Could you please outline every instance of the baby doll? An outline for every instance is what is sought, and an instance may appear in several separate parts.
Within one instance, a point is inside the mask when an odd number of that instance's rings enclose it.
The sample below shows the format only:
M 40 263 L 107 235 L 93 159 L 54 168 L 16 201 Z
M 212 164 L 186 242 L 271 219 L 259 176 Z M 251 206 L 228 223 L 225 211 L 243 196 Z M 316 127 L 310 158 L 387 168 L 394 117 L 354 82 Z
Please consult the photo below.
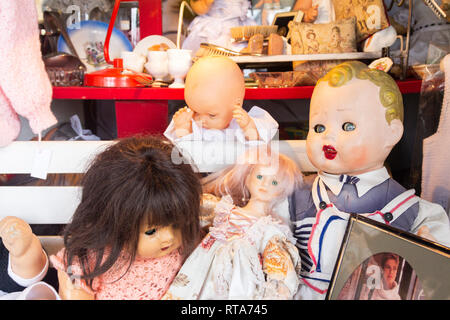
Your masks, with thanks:
M 189 165 L 176 165 L 171 161 L 172 143 L 152 136 L 147 137 L 134 137 L 120 140 L 97 156 L 83 178 L 82 183 L 83 189 L 81 201 L 75 212 L 71 222 L 64 231 L 64 248 L 55 256 L 49 257 L 57 269 L 60 286 L 60 294 L 63 299 L 124 299 L 128 300 L 153 299 L 160 299 L 177 273 L 184 259 L 200 240 L 199 210 L 201 191 L 200 181 Z
M 188 35 L 182 45 L 182 49 L 189 49 L 195 52 L 199 49 L 201 43 L 208 43 L 232 49 L 232 38 L 229 28 L 247 25 L 256 25 L 256 22 L 247 16 L 247 12 L 250 7 L 250 0 L 191 0 L 190 4 L 194 11 L 198 16 L 192 21 L 188 27 Z
M 243 161 L 239 160 L 236 164 L 204 178 L 204 191 L 223 198 L 215 206 L 215 218 L 208 234 L 185 262 L 166 294 L 165 299 L 291 299 L 295 293 L 298 285 L 298 269 L 300 265 L 300 258 L 294 245 L 295 241 L 287 225 L 282 224 L 280 219 L 272 213 L 274 206 L 287 196 L 300 181 L 301 176 L 294 162 L 284 155 L 262 153 L 258 153 L 258 149 L 250 149 Z
M 323 78 L 319 80 L 313 92 L 310 108 L 309 131 L 306 142 L 307 155 L 312 164 L 318 169 L 318 175 L 307 181 L 293 193 L 289 200 L 290 215 L 295 227 L 294 235 L 297 239 L 297 244 L 302 260 L 302 283 L 299 289 L 299 297 L 305 299 L 317 299 L 324 298 L 333 270 L 347 222 L 349 213 L 363 214 L 375 220 L 437 241 L 448 246 L 450 245 L 450 231 L 448 218 L 441 206 L 426 201 L 414 195 L 414 190 L 407 190 L 390 177 L 384 165 L 385 160 L 394 146 L 400 139 L 403 133 L 403 107 L 402 96 L 395 81 L 386 73 L 380 70 L 370 69 L 362 62 L 352 61 L 341 64 L 334 68 Z
M 202 140 L 211 141 L 236 139 L 243 143 L 250 141 L 261 140 L 268 143 L 277 132 L 278 124 L 265 110 L 255 106 L 247 113 L 242 107 L 245 93 L 245 84 L 242 72 L 237 64 L 229 58 L 222 56 L 207 56 L 196 61 L 187 74 L 184 93 L 185 100 L 188 106 L 177 111 L 164 134 L 167 138 L 175 142 L 182 140 Z
M 0 220 L 0 238 L 2 238 L 0 245 L 0 295 L 1 299 L 14 299 L 18 292 L 22 292 L 25 288 L 41 281 L 47 273 L 49 262 L 46 254 L 43 249 L 39 240 L 26 222 L 21 219 L 16 217 L 9 216 Z

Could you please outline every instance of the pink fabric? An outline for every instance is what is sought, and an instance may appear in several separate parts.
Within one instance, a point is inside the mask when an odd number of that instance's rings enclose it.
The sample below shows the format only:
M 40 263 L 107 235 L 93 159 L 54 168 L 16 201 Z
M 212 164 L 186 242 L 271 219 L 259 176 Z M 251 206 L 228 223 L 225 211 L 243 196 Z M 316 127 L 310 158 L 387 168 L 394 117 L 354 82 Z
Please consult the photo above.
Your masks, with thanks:
M 174 278 L 181 267 L 182 263 L 182 258 L 178 249 L 171 253 L 160 258 L 143 258 L 137 257 L 128 271 L 124 274 L 129 264 L 123 254 L 115 264 L 117 267 L 109 270 L 104 274 L 99 277 L 94 279 L 92 289 L 82 280 L 76 279 L 75 284 L 79 286 L 94 296 L 96 300 L 159 300 L 168 289 Z M 64 248 L 57 253 L 49 258 L 55 268 L 67 273 L 64 262 Z M 71 267 L 72 274 L 77 275 L 82 275 L 82 270 L 80 264 L 74 263 Z
M 41 57 L 37 13 L 34 0 L 15 0 L 13 1 L 0 1 L 0 91 L 0 146 L 6 145 L 17 137 L 19 133 L 20 123 L 16 113 L 27 118 L 34 133 L 37 134 L 58 122 L 50 109 L 52 97 L 52 88 Z

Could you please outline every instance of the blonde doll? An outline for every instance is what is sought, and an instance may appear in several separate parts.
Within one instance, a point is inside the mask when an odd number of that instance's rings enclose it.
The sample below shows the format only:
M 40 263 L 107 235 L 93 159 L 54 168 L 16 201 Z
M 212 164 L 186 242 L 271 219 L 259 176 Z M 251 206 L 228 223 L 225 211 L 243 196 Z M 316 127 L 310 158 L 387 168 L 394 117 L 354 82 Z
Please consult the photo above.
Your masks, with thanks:
M 214 221 L 209 233 L 189 257 L 174 280 L 165 297 L 167 299 L 289 299 L 295 294 L 298 284 L 297 270 L 300 265 L 300 258 L 296 247 L 292 244 L 293 238 L 288 226 L 283 224 L 274 213 L 274 206 L 289 195 L 301 180 L 301 175 L 293 161 L 281 154 L 260 152 L 256 149 L 250 149 L 243 160 L 232 166 L 205 178 L 204 183 L 204 191 L 223 198 L 216 204 Z
M 58 272 L 60 294 L 63 299 L 124 299 L 128 300 L 159 299 L 164 293 L 180 268 L 184 258 L 200 240 L 199 211 L 201 188 L 200 182 L 190 166 L 185 164 L 177 165 L 171 161 L 172 144 L 167 141 L 152 137 L 135 137 L 122 140 L 110 147 L 96 158 L 82 180 L 83 192 L 80 204 L 74 214 L 72 221 L 64 231 L 64 248 L 57 255 L 50 258 Z

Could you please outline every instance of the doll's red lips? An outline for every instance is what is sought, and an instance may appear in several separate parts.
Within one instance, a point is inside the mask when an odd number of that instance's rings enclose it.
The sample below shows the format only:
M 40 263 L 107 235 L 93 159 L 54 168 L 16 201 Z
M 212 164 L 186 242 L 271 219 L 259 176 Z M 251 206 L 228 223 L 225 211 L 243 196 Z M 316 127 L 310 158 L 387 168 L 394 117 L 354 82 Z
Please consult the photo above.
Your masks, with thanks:
M 170 248 L 170 246 L 165 247 L 161 248 L 161 251 L 164 251 Z
M 322 150 L 323 150 L 324 153 L 326 158 L 329 160 L 333 160 L 336 157 L 337 153 L 337 152 L 333 146 L 329 145 L 324 145 Z

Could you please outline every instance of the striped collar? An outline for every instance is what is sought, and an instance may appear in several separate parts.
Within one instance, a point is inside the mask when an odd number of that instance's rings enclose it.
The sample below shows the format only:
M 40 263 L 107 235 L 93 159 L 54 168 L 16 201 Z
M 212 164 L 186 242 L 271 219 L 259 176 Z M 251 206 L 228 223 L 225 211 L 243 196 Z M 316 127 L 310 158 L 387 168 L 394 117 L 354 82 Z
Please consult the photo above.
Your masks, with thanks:
M 367 193 L 370 190 L 390 178 L 389 174 L 386 168 L 382 166 L 382 168 L 354 176 L 360 179 L 355 185 L 357 191 L 358 197 L 360 197 Z M 330 174 L 323 172 L 319 172 L 318 174 L 326 186 L 337 196 L 341 191 L 344 184 L 345 179 L 340 179 L 340 175 Z

